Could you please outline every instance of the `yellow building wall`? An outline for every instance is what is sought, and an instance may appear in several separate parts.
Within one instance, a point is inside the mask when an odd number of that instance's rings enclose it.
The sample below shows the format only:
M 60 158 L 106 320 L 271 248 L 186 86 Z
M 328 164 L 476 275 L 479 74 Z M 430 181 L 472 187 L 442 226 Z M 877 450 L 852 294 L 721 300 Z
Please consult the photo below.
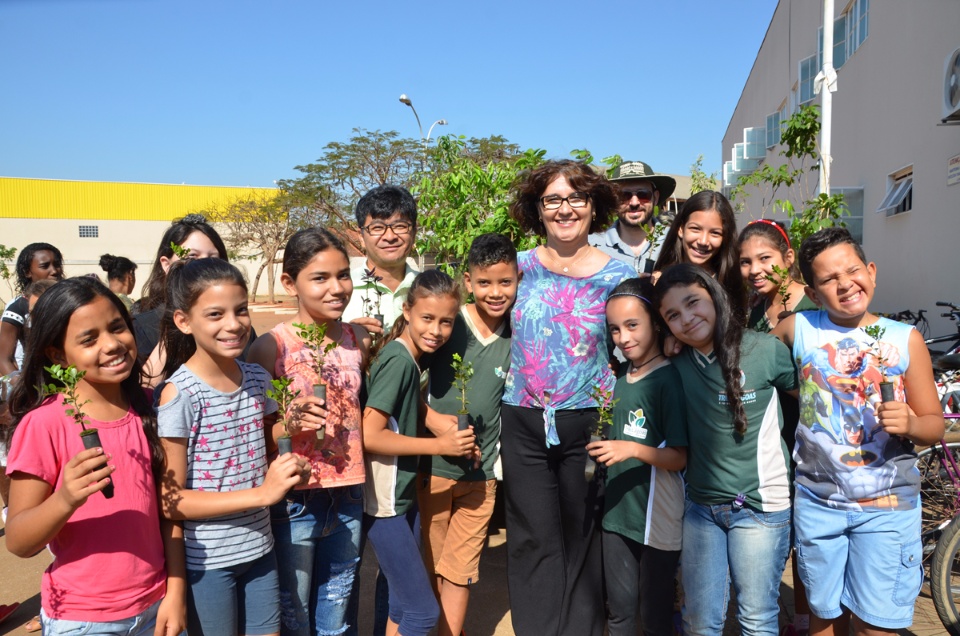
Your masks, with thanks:
M 273 188 L 265 188 L 105 182 L 73 181 L 0 177 L 0 218 L 98 220 L 169 221 L 215 204 L 228 203 L 251 194 L 275 192 Z

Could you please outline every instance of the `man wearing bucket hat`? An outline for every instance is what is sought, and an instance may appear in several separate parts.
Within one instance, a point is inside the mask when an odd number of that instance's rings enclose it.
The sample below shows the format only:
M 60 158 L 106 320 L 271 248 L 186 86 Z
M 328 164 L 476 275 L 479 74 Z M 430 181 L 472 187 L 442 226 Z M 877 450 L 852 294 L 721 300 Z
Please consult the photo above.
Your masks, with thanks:
M 617 221 L 607 231 L 591 235 L 588 240 L 590 244 L 600 249 L 612 257 L 632 265 L 638 273 L 651 273 L 659 251 L 659 245 L 653 246 L 650 239 L 656 219 L 655 215 L 659 201 L 666 201 L 675 190 L 676 182 L 673 177 L 655 173 L 648 163 L 637 161 L 626 161 L 616 167 L 608 178 L 619 186 L 621 195 Z

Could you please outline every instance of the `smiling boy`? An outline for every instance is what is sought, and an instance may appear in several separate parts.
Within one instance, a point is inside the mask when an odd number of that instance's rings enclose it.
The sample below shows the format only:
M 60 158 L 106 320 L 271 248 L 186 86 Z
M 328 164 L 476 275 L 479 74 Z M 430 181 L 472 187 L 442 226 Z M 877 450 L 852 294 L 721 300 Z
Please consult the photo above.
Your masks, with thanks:
M 913 327 L 876 316 L 868 310 L 876 288 L 876 267 L 844 228 L 826 228 L 805 239 L 799 253 L 800 268 L 807 283 L 806 292 L 821 310 L 795 314 L 781 321 L 772 332 L 791 348 L 800 368 L 800 418 L 794 455 L 797 461 L 794 521 L 799 572 L 806 587 L 812 613 L 810 634 L 846 634 L 849 612 L 857 634 L 884 634 L 912 625 L 914 602 L 922 582 L 919 483 L 914 445 L 930 445 L 942 436 L 944 427 L 929 356 L 921 335 Z M 879 382 L 884 379 L 893 382 L 897 401 L 880 403 Z M 876 325 L 883 330 L 879 343 L 864 328 Z
M 428 571 L 434 575 L 435 590 L 441 606 L 438 636 L 459 636 L 465 618 L 471 585 L 479 580 L 479 560 L 493 511 L 496 489 L 494 466 L 498 456 L 500 429 L 500 408 L 509 361 L 511 336 L 508 312 L 515 301 L 519 278 L 516 250 L 508 237 L 491 233 L 479 236 L 472 243 L 468 256 L 468 272 L 463 275 L 467 291 L 474 295 L 475 302 L 462 307 L 449 340 L 430 360 L 429 406 L 436 412 L 448 415 L 445 425 L 456 426 L 456 419 L 451 416 L 461 408 L 460 394 L 454 382 L 453 355 L 458 354 L 466 365 L 472 365 L 473 373 L 467 385 L 469 421 L 474 428 L 481 453 L 480 460 L 435 456 L 422 458 L 419 496 L 424 557 Z

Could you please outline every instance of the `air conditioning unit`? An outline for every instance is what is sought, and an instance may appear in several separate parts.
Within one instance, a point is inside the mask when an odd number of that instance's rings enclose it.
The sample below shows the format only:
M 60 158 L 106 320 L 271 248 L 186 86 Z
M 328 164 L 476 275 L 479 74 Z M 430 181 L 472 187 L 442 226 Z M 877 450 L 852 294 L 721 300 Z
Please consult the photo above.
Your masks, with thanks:
M 945 64 L 943 94 L 943 121 L 960 121 L 960 48 L 958 48 L 946 57 Z

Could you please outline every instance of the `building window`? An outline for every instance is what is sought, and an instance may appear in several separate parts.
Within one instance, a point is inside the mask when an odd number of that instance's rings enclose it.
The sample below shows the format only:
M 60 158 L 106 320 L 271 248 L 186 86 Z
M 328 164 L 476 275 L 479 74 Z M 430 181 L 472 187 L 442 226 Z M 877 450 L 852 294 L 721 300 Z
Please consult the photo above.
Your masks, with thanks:
M 879 207 L 877 212 L 890 216 L 911 211 L 912 206 L 913 173 L 912 168 L 888 176 L 888 187 L 887 192 Z
M 848 25 L 847 14 L 846 12 L 834 21 L 833 50 L 833 65 L 835 69 L 840 69 L 846 61 L 847 55 Z M 819 26 L 818 31 L 818 52 L 822 52 L 823 28 Z
M 766 149 L 765 145 L 766 133 L 765 128 L 761 127 L 744 128 L 744 157 L 748 159 L 754 159 L 761 160 L 765 158 L 766 154 Z
M 847 24 L 846 53 L 846 59 L 849 59 L 853 54 L 866 39 L 869 32 L 869 23 L 868 19 L 869 5 L 869 0 L 854 0 L 845 14 Z
M 95 225 L 79 225 L 79 238 L 99 238 L 99 227 Z
M 769 149 L 780 143 L 781 139 L 783 125 L 787 118 L 787 101 L 785 100 L 778 111 L 767 116 L 765 132 L 766 136 L 766 147 Z
M 819 53 L 803 59 L 799 63 L 799 87 L 798 104 L 803 105 L 811 101 L 815 98 L 814 87 L 814 81 L 819 69 Z

